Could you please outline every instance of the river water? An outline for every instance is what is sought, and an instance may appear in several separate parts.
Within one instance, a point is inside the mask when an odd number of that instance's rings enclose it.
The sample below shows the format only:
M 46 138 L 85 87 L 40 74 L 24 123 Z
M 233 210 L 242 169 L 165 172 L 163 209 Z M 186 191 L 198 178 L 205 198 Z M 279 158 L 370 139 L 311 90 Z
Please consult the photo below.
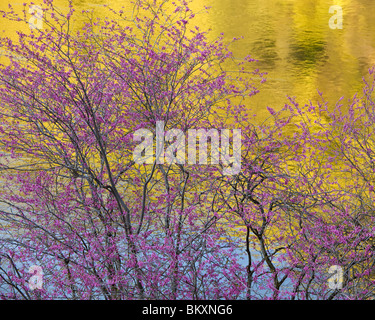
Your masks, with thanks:
M 301 104 L 318 98 L 317 90 L 323 91 L 325 98 L 333 105 L 340 97 L 349 98 L 356 92 L 361 90 L 362 77 L 367 75 L 367 71 L 375 62 L 375 24 L 373 20 L 375 13 L 375 0 L 204 0 L 193 0 L 191 7 L 195 10 L 199 10 L 205 5 L 211 6 L 210 14 L 197 14 L 195 23 L 205 29 L 211 28 L 212 39 L 223 31 L 226 40 L 241 36 L 245 37 L 231 48 L 236 57 L 240 58 L 249 54 L 260 61 L 253 65 L 268 74 L 268 81 L 260 87 L 261 92 L 251 101 L 249 107 L 253 108 L 261 116 L 266 113 L 266 106 L 271 106 L 276 109 L 287 101 L 286 95 L 295 96 Z M 122 5 L 130 9 L 129 0 L 74 0 L 74 5 L 80 10 L 93 9 L 95 15 L 101 16 L 104 11 L 101 5 L 108 4 L 119 10 Z M 328 23 L 333 14 L 328 12 L 331 5 L 340 5 L 343 13 L 343 22 L 342 29 L 331 29 Z M 0 17 L 0 31 L 5 30 L 5 34 L 15 38 L 15 31 L 20 29 L 20 24 L 11 23 Z M 22 0 L 1 0 L 0 9 L 5 9 L 8 3 L 13 4 L 16 11 L 22 8 Z M 56 6 L 67 7 L 67 0 L 55 0 Z

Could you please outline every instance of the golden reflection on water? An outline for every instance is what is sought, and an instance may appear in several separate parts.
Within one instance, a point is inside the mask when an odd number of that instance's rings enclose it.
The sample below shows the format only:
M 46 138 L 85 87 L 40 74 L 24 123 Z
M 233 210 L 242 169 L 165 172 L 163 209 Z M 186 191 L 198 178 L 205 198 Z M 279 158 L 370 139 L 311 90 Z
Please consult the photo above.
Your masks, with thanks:
M 375 13 L 375 1 L 371 0 L 205 0 L 193 0 L 191 7 L 194 11 L 201 10 L 205 4 L 211 7 L 210 14 L 196 14 L 195 23 L 204 29 L 212 28 L 211 35 L 212 39 L 224 31 L 224 38 L 229 41 L 235 37 L 245 36 L 231 48 L 237 58 L 241 58 L 249 54 L 260 61 L 253 66 L 268 73 L 267 82 L 260 87 L 261 92 L 248 103 L 262 117 L 266 112 L 266 106 L 277 108 L 287 102 L 286 95 L 296 96 L 299 103 L 306 103 L 310 99 L 314 101 L 318 98 L 317 90 L 322 91 L 326 99 L 333 105 L 341 96 L 348 98 L 361 89 L 363 76 L 367 76 L 367 71 L 375 62 L 375 24 L 373 20 Z M 105 11 L 100 5 L 108 4 L 117 9 L 124 5 L 125 10 L 132 10 L 129 1 L 119 0 L 73 0 L 77 11 L 93 9 L 96 15 L 103 16 Z M 328 22 L 331 16 L 328 9 L 333 5 L 340 5 L 343 10 L 343 29 L 330 29 Z M 16 39 L 15 31 L 22 29 L 21 24 L 0 18 L 0 31 L 5 30 L 5 34 Z M 21 0 L 1 0 L 0 9 L 6 9 L 9 2 L 13 4 L 16 11 L 20 12 L 23 6 Z M 67 8 L 67 0 L 54 0 L 57 6 Z M 78 13 L 75 28 L 83 26 Z M 22 31 L 28 28 L 25 24 Z M 41 4 L 39 0 L 34 4 Z

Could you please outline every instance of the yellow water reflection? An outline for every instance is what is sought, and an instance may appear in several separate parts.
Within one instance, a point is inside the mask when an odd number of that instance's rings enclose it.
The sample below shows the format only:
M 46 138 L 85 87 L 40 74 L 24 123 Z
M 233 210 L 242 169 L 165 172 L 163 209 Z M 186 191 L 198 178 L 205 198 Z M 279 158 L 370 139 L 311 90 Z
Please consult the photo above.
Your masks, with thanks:
M 224 31 L 226 41 L 236 37 L 244 36 L 244 39 L 236 43 L 231 49 L 239 59 L 249 54 L 260 61 L 253 65 L 268 73 L 268 81 L 262 85 L 260 94 L 251 101 L 249 106 L 256 109 L 259 115 L 265 114 L 266 106 L 279 107 L 287 101 L 286 95 L 296 96 L 301 103 L 318 98 L 317 90 L 322 91 L 326 99 L 333 103 L 342 96 L 348 98 L 361 89 L 362 77 L 366 76 L 368 68 L 375 64 L 375 24 L 373 20 L 375 13 L 375 1 L 371 0 L 205 0 L 193 0 L 191 7 L 196 11 L 202 9 L 204 5 L 211 6 L 210 15 L 200 14 L 196 16 L 196 24 L 205 29 L 212 28 L 211 38 Z M 73 0 L 77 10 L 94 10 L 95 15 L 103 16 L 105 11 L 100 5 L 108 4 L 118 9 L 123 5 L 127 11 L 132 9 L 129 1 L 119 0 Z M 330 29 L 328 22 L 331 16 L 328 9 L 333 5 L 340 5 L 343 10 L 343 29 Z M 21 28 L 19 23 L 12 23 L 0 17 L 0 30 L 16 39 L 15 31 Z M 23 8 L 21 0 L 1 0 L 0 9 L 5 9 L 10 2 L 18 12 Z M 54 0 L 57 6 L 67 8 L 68 4 L 67 0 Z M 83 26 L 78 15 L 78 20 L 75 24 L 76 28 Z M 23 31 L 27 30 L 27 25 L 23 25 Z M 42 1 L 35 1 L 36 5 Z

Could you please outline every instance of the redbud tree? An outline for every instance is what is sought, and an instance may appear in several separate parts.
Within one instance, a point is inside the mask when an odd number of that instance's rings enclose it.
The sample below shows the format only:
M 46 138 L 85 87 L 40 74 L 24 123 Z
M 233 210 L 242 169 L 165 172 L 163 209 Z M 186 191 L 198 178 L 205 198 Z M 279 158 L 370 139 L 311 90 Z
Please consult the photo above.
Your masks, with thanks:
M 17 42 L 5 37 L 0 40 L 8 61 L 0 65 L 1 201 L 0 214 L 0 296 L 4 299 L 338 299 L 372 297 L 372 248 L 371 161 L 371 109 L 367 108 L 338 117 L 338 111 L 324 111 L 323 105 L 300 107 L 293 99 L 279 112 L 269 108 L 270 117 L 260 124 L 247 104 L 258 91 L 257 87 L 265 75 L 252 68 L 253 58 L 235 59 L 223 37 L 213 39 L 193 23 L 195 15 L 186 1 L 136 0 L 130 13 L 104 6 L 105 18 L 94 18 L 86 11 L 78 14 L 86 19 L 86 24 L 78 30 L 72 28 L 76 13 L 71 0 L 65 14 L 49 0 L 43 0 L 43 28 L 18 33 Z M 160 124 L 163 133 L 173 129 L 188 136 L 192 129 L 241 130 L 241 148 L 233 151 L 241 154 L 241 169 L 228 176 L 223 169 L 236 166 L 227 161 L 214 161 L 215 152 L 223 154 L 223 135 L 218 148 L 212 135 L 208 140 L 208 162 L 200 163 L 201 145 L 194 145 L 196 162 L 161 160 L 153 153 L 143 164 L 135 160 L 134 151 L 140 142 L 134 135 L 141 129 L 153 132 L 152 152 L 157 148 L 157 129 Z M 329 286 L 327 269 L 332 265 L 342 266 L 344 273 L 341 286 Z M 1 13 L 4 19 L 28 23 L 26 3 L 23 14 L 19 15 L 11 8 Z M 41 266 L 42 286 L 30 288 L 31 266 Z M 172 139 L 166 139 L 166 147 L 172 147 L 172 155 L 179 153 Z M 362 156 L 354 168 L 351 160 L 355 151 Z M 225 71 L 229 65 L 236 66 L 237 73 Z M 184 150 L 187 159 L 191 150 Z

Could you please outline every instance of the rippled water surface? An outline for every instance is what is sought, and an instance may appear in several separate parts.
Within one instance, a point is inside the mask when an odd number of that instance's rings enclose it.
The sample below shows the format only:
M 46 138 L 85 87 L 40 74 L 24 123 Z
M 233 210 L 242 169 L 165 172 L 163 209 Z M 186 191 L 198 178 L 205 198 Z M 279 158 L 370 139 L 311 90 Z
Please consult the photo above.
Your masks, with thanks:
M 348 98 L 361 89 L 362 77 L 367 75 L 368 68 L 375 64 L 375 0 L 226 0 L 193 0 L 192 8 L 198 10 L 204 5 L 211 6 L 210 14 L 197 15 L 196 23 L 203 28 L 211 28 L 213 37 L 224 31 L 226 41 L 235 37 L 244 36 L 243 40 L 235 44 L 231 49 L 239 59 L 249 54 L 260 61 L 253 65 L 268 74 L 268 81 L 262 85 L 260 94 L 252 100 L 251 105 L 261 115 L 267 105 L 277 108 L 286 102 L 286 95 L 296 96 L 299 102 L 304 103 L 310 99 L 314 100 L 318 97 L 317 90 L 322 91 L 329 102 L 333 103 L 342 96 Z M 116 8 L 123 6 L 130 8 L 129 1 L 117 0 L 100 1 L 86 0 L 73 0 L 78 9 L 95 9 L 95 14 L 101 15 L 103 11 L 100 5 L 109 4 Z M 332 15 L 329 11 L 331 5 L 340 5 L 343 10 L 343 29 L 333 29 L 329 28 L 329 20 Z M 6 34 L 13 34 L 19 26 L 6 22 L 2 19 L 0 23 L 0 30 L 5 29 Z M 0 8 L 5 8 L 9 2 L 21 8 L 21 1 L 1 0 Z M 55 0 L 56 4 L 62 7 L 67 5 L 66 0 Z

